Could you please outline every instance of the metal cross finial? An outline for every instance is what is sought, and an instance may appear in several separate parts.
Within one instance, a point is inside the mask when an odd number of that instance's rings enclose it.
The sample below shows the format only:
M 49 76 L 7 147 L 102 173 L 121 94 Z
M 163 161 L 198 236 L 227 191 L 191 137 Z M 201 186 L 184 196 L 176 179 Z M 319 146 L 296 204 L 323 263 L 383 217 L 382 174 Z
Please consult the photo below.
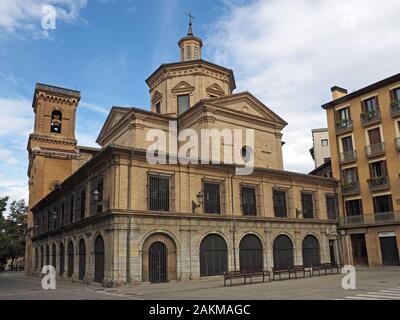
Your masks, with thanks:
M 193 17 L 190 11 L 189 13 L 185 13 L 189 18 L 189 24 L 192 24 L 192 19 L 195 19 L 194 15 Z

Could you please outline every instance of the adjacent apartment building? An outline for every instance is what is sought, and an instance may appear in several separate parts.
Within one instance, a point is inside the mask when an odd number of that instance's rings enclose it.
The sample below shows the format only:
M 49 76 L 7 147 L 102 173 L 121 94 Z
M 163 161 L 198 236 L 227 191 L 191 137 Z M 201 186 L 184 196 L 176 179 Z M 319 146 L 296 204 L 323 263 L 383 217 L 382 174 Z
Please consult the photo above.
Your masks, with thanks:
M 341 217 L 339 221 L 339 225 L 345 262 L 356 265 L 376 266 L 385 265 L 399 265 L 400 230 L 400 80 L 400 73 L 349 94 L 345 89 L 338 87 L 332 87 L 333 100 L 321 106 L 326 110 L 328 124 L 333 176 L 341 181 L 341 187 L 339 191 Z

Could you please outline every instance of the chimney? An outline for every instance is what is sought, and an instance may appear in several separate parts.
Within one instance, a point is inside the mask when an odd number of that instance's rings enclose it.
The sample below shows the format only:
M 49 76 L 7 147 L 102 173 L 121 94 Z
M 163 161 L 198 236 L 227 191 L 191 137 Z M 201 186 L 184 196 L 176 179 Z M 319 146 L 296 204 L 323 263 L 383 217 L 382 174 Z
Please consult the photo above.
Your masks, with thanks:
M 333 100 L 339 99 L 340 98 L 348 94 L 348 93 L 347 89 L 342 88 L 337 86 L 335 86 L 331 88 L 332 96 Z

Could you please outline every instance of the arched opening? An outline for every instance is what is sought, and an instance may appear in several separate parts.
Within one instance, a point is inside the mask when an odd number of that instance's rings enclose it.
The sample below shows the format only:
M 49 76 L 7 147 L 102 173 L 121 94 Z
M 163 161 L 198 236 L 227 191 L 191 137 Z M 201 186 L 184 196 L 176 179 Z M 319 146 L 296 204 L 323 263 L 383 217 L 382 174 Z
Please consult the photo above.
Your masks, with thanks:
M 320 264 L 320 247 L 318 239 L 314 236 L 313 235 L 309 235 L 304 238 L 303 242 L 302 247 L 303 265 L 307 267 L 318 265 Z
M 220 275 L 227 271 L 228 267 L 228 252 L 227 245 L 224 239 L 220 236 L 216 234 L 210 234 L 203 239 L 200 245 L 200 276 L 207 276 Z
M 56 268 L 56 246 L 57 245 L 53 244 L 52 249 L 52 260 L 51 258 L 52 262 L 51 263 L 54 268 Z
M 293 244 L 291 240 L 288 236 L 284 235 L 279 235 L 275 240 L 273 244 L 274 267 L 279 269 L 283 268 L 281 269 L 290 267 L 294 265 L 294 261 Z
M 67 250 L 68 260 L 67 272 L 67 276 L 70 277 L 73 275 L 74 271 L 74 247 L 72 242 L 71 240 L 68 244 Z
M 166 245 L 163 242 L 157 241 L 151 244 L 149 248 L 148 259 L 149 257 L 149 281 L 152 283 L 156 283 L 167 282 L 167 274 L 168 258 L 168 254 Z
M 65 270 L 65 249 L 63 243 L 60 244 L 59 259 L 59 273 L 60 275 L 64 274 Z
M 263 271 L 263 249 L 262 244 L 260 240 L 257 236 L 249 234 L 249 235 L 244 236 L 240 242 L 239 246 L 240 266 L 240 271 L 252 272 Z
M 44 248 L 45 247 L 41 246 L 40 251 L 40 270 L 44 269 L 43 268 L 44 262 Z
M 35 270 L 37 270 L 39 266 L 39 262 L 38 249 L 39 248 L 35 247 Z
M 85 242 L 82 238 L 79 242 L 79 251 L 78 249 L 79 257 L 79 269 L 78 276 L 79 280 L 83 280 L 85 275 L 86 269 L 86 249 Z
M 95 240 L 94 249 L 95 260 L 94 271 L 94 281 L 98 283 L 102 282 L 104 278 L 104 264 L 105 258 L 104 253 L 105 251 L 104 246 L 104 242 L 102 236 L 98 235 Z
M 148 281 L 153 283 L 166 282 L 177 279 L 177 251 L 175 242 L 171 237 L 163 233 L 157 233 L 152 235 L 151 235 L 144 241 L 142 249 L 142 259 L 143 277 L 143 281 Z
M 62 112 L 58 110 L 54 110 L 51 115 L 51 124 L 50 129 L 51 133 L 55 133 L 59 134 L 61 133 L 62 121 Z
M 46 265 L 50 265 L 50 247 L 48 244 L 46 247 Z

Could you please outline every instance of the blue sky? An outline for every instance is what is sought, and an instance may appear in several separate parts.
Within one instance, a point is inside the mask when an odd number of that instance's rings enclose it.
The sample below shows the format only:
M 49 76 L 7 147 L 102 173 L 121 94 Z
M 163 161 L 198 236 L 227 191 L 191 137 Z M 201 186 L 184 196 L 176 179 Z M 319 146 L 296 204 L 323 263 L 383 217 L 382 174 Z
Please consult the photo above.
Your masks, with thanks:
M 334 85 L 344 86 L 351 91 L 399 72 L 400 37 L 399 1 L 358 0 L 338 1 L 322 0 L 317 3 L 311 0 L 220 0 L 191 1 L 177 0 L 0 0 L 0 195 L 8 194 L 14 199 L 27 196 L 27 160 L 26 143 L 33 126 L 33 116 L 31 105 L 35 83 L 40 82 L 80 90 L 82 95 L 77 117 L 77 136 L 79 144 L 95 146 L 94 141 L 112 105 L 134 106 L 148 108 L 149 103 L 148 90 L 145 80 L 161 63 L 177 61 L 179 56 L 177 41 L 187 32 L 187 18 L 183 12 L 191 11 L 195 18 L 193 32 L 204 40 L 203 58 L 234 69 L 238 90 L 249 90 L 290 123 L 284 132 L 284 160 L 286 169 L 307 173 L 314 166 L 308 150 L 311 146 L 311 128 L 325 126 L 325 114 L 319 106 L 330 99 L 330 87 Z M 41 28 L 42 14 L 40 8 L 48 3 L 57 9 L 57 29 L 46 31 Z

